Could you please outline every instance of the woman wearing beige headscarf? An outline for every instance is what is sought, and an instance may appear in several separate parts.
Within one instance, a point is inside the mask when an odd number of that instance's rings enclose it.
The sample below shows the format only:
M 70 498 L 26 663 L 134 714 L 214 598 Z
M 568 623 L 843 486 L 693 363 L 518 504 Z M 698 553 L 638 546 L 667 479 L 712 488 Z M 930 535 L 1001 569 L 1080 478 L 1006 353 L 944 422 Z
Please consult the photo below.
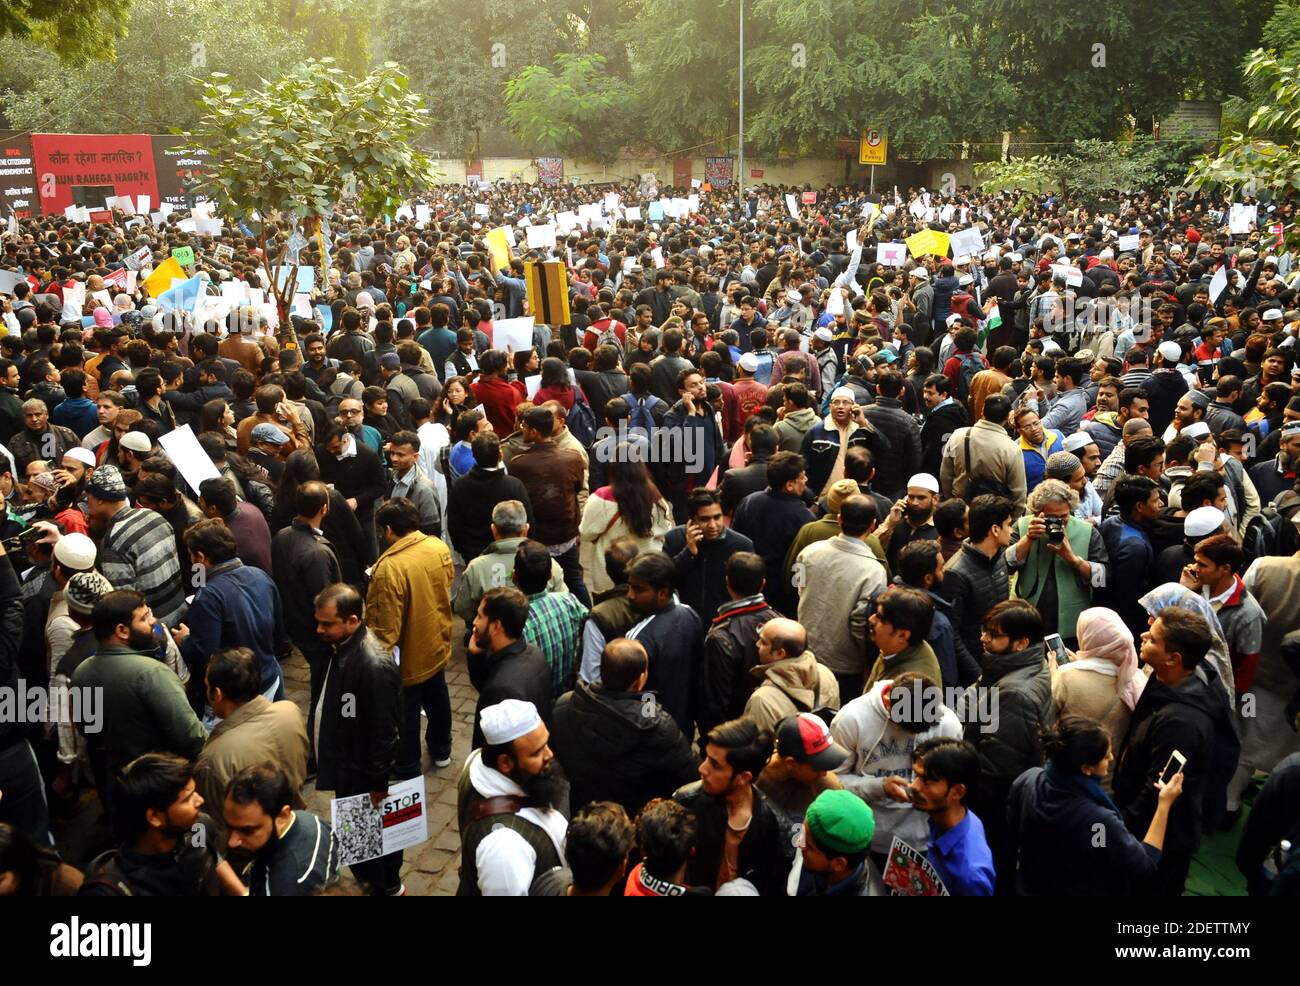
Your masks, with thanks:
M 1073 661 L 1055 670 L 1052 679 L 1052 693 L 1059 716 L 1076 715 L 1098 724 L 1109 735 L 1112 749 L 1119 750 L 1126 734 L 1131 714 L 1146 683 L 1146 676 L 1138 671 L 1138 660 L 1133 637 L 1118 614 L 1108 608 L 1092 607 L 1080 614 L 1077 625 L 1078 651 Z M 1111 779 L 1110 775 L 1101 780 L 1104 789 L 1110 790 Z

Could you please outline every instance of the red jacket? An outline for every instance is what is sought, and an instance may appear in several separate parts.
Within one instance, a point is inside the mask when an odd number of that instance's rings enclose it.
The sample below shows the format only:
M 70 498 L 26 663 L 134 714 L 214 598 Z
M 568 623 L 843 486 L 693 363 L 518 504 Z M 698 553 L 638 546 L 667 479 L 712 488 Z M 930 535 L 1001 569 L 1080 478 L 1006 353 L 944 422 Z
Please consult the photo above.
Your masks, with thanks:
M 471 384 L 471 388 L 484 410 L 485 415 L 498 435 L 503 436 L 509 435 L 514 429 L 515 419 L 514 411 L 520 400 L 518 392 L 507 381 L 494 377 L 482 377 L 477 381 Z

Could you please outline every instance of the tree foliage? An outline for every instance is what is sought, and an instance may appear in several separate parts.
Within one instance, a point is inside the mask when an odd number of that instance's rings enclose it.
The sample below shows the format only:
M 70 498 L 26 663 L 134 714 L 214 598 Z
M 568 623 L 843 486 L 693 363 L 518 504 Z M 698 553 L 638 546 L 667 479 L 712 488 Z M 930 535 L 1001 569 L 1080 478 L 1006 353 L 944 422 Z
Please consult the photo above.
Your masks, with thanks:
M 429 158 L 412 147 L 413 138 L 425 128 L 427 111 L 392 62 L 356 81 L 328 59 L 310 60 L 257 90 L 235 90 L 223 75 L 214 74 L 202 85 L 200 118 L 188 136 L 190 144 L 215 155 L 218 163 L 205 177 L 201 190 L 219 202 L 222 213 L 233 219 L 254 210 L 266 216 L 284 212 L 295 217 L 328 217 L 350 181 L 355 181 L 355 196 L 366 215 L 388 214 L 415 189 L 436 181 Z
M 1188 183 L 1197 188 L 1224 188 L 1234 191 L 1244 190 L 1265 200 L 1283 198 L 1300 190 L 1300 75 L 1295 64 L 1260 48 L 1247 57 L 1245 73 L 1253 88 L 1264 95 L 1250 115 L 1244 131 L 1235 131 L 1223 139 L 1216 151 L 1199 157 L 1189 169 Z
M 12 38 L 24 44 L 41 44 L 69 65 L 83 65 L 96 59 L 113 58 L 115 42 L 125 35 L 132 0 L 81 0 L 75 4 L 51 0 L 6 0 L 0 20 L 0 38 Z
M 1109 200 L 1112 192 L 1138 192 L 1161 186 L 1182 176 L 1196 147 L 1195 142 L 1182 138 L 1158 140 L 1142 133 L 1121 141 L 1086 139 L 1075 142 L 1067 152 L 1055 155 L 1013 156 L 1006 160 L 977 164 L 975 169 L 983 190 L 993 192 L 1019 189 L 1032 192 L 1056 191 L 1092 207 Z
M 505 84 L 506 122 L 511 131 L 538 153 L 600 157 L 603 151 L 617 152 L 617 144 L 598 139 L 608 126 L 608 118 L 614 110 L 627 102 L 627 88 L 621 81 L 606 74 L 604 57 L 600 55 L 580 56 L 563 54 L 556 56 L 554 70 L 530 65 Z
M 166 132 L 172 128 L 188 128 L 197 118 L 195 75 L 217 71 L 228 75 L 236 86 L 255 83 L 263 75 L 274 77 L 305 57 L 306 49 L 299 36 L 266 19 L 267 4 L 259 0 L 217 0 L 195 5 L 172 0 L 135 0 L 128 25 L 112 59 L 51 69 L 47 48 L 9 39 L 0 43 L 0 106 L 14 129 L 50 132 Z

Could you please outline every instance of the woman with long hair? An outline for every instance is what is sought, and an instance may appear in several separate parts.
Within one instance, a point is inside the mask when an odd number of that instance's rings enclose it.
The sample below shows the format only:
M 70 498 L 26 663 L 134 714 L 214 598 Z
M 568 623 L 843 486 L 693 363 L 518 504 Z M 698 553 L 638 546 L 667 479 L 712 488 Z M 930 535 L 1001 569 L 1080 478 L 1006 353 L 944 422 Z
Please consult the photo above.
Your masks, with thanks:
M 235 427 L 235 416 L 233 411 L 224 399 L 217 398 L 206 402 L 200 410 L 198 433 L 213 432 L 223 436 L 229 452 L 238 452 L 238 439 Z
M 1066 716 L 1043 736 L 1048 766 L 1028 769 L 1011 786 L 1007 807 L 1008 822 L 1005 854 L 995 865 L 1015 869 L 1013 889 L 1016 894 L 1030 896 L 1119 896 L 1139 891 L 1155 874 L 1162 853 L 1171 806 L 1182 793 L 1183 775 L 1178 772 L 1168 783 L 1156 782 L 1159 793 L 1154 815 L 1141 841 L 1126 826 L 1121 813 L 1101 786 L 1101 779 L 1108 775 L 1116 753 L 1104 728 L 1079 716 Z
M 549 400 L 555 400 L 561 403 L 567 412 L 572 410 L 575 399 L 574 389 L 569 380 L 568 368 L 562 359 L 554 357 L 548 357 L 541 362 L 541 377 L 540 386 L 532 400 L 535 405 L 539 405 Z
M 621 442 L 615 449 L 613 460 L 607 464 L 608 485 L 591 492 L 579 524 L 580 560 L 584 570 L 584 579 L 593 597 L 614 587 L 605 569 L 605 551 L 610 544 L 620 538 L 630 538 L 636 541 L 642 552 L 662 550 L 664 537 L 674 525 L 672 509 L 652 479 L 645 464 L 643 447 Z
M 440 398 L 435 408 L 434 421 L 450 431 L 457 417 L 462 411 L 471 409 L 477 405 L 478 401 L 472 389 L 468 377 L 454 376 L 447 380 Z

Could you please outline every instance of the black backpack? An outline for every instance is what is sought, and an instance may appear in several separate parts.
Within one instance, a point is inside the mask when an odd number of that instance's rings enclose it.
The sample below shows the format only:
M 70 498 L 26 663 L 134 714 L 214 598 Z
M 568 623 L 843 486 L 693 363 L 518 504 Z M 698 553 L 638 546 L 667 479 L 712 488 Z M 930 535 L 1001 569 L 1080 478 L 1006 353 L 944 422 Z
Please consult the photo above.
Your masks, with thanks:
M 584 448 L 589 448 L 594 444 L 598 426 L 594 412 L 579 388 L 574 387 L 574 405 L 567 415 L 566 424 L 569 430 Z

